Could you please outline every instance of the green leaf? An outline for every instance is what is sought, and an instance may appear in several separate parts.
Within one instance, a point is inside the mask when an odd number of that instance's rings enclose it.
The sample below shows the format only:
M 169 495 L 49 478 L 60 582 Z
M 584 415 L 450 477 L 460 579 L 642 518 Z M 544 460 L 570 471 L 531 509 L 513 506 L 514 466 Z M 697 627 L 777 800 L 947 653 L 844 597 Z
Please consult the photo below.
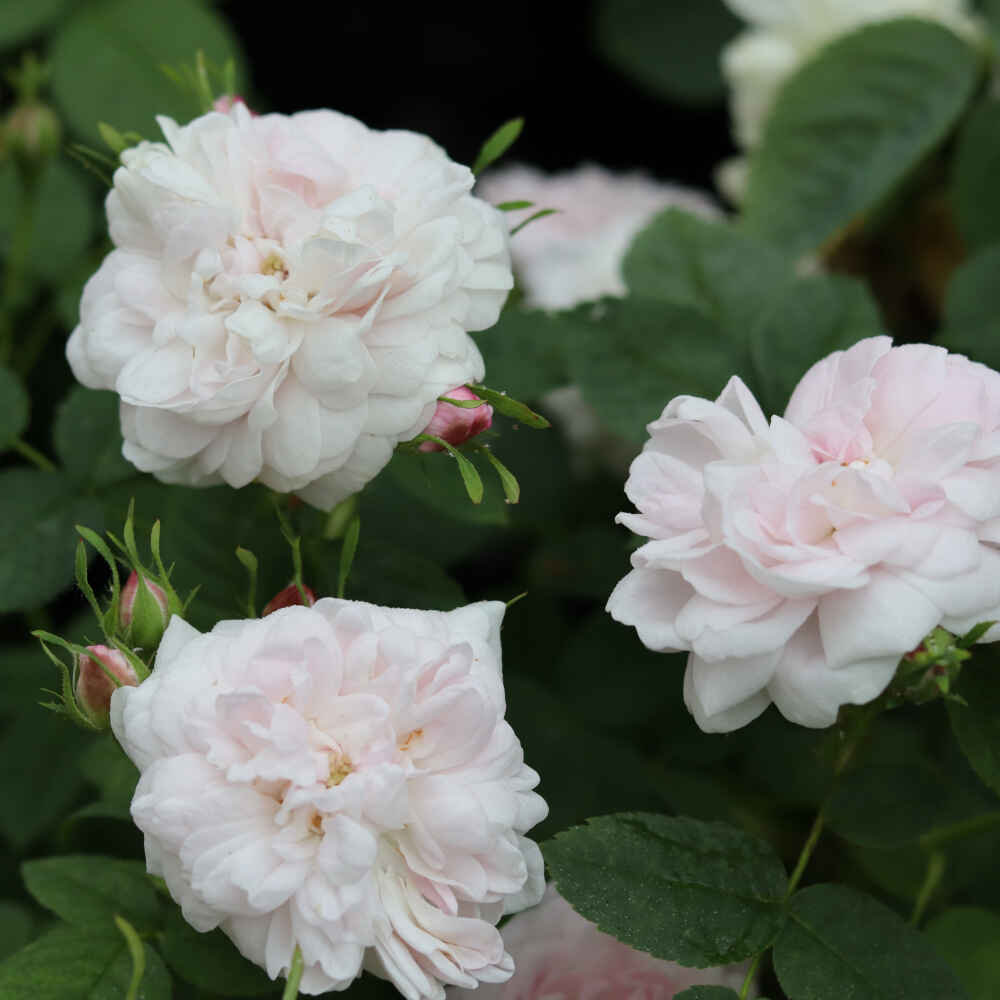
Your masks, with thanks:
M 238 42 L 225 21 L 211 10 L 209 5 L 193 0 L 147 0 L 139 5 L 129 0 L 98 0 L 78 6 L 54 39 L 50 53 L 53 69 L 51 89 L 72 130 L 91 141 L 98 139 L 98 121 L 106 121 L 122 132 L 134 130 L 150 138 L 155 130 L 154 115 L 167 115 L 184 123 L 199 111 L 192 96 L 181 91 L 159 67 L 190 62 L 199 48 L 213 62 L 220 65 L 231 56 L 242 69 Z M 94 60 L 94 53 L 100 51 L 101 59 Z
M 82 483 L 98 487 L 108 486 L 137 475 L 137 471 L 122 455 L 122 438 L 119 421 L 119 400 L 115 393 L 75 386 L 57 407 L 53 429 L 53 438 L 56 452 L 67 475 Z
M 472 503 L 477 505 L 481 503 L 484 495 L 484 486 L 478 471 L 471 461 L 461 452 L 444 439 L 433 435 L 421 435 L 420 437 L 434 442 L 443 447 L 449 456 L 456 460 L 461 478 L 468 496 Z
M 508 509 L 498 489 L 485 494 L 480 504 L 471 504 L 462 478 L 456 472 L 454 465 L 439 453 L 425 453 L 409 454 L 397 451 L 382 475 L 391 477 L 398 487 L 435 510 L 459 520 L 491 524 L 503 524 L 508 520 Z
M 187 924 L 177 907 L 172 907 L 167 916 L 165 930 L 161 940 L 161 948 L 164 958 L 173 971 L 187 983 L 213 994 L 242 997 L 272 994 L 276 991 L 276 985 L 262 970 L 243 958 L 229 939 L 219 930 L 201 934 Z
M 79 495 L 73 482 L 61 474 L 26 468 L 8 468 L 0 472 L 0 512 L 2 519 L 0 530 L 0 612 L 40 607 L 69 585 L 73 579 L 76 539 L 75 524 L 81 522 L 100 525 L 100 512 L 94 502 Z
M 602 54 L 619 70 L 656 97 L 690 103 L 707 103 L 721 100 L 724 95 L 724 84 L 719 68 L 719 50 L 739 31 L 741 23 L 722 3 L 694 0 L 601 0 L 596 9 L 595 33 L 597 45 Z
M 52 161 L 42 172 L 37 193 L 33 230 L 27 265 L 34 276 L 57 286 L 61 285 L 65 276 L 88 246 L 95 232 L 98 219 L 94 206 L 93 188 L 86 176 L 74 166 L 60 158 Z M 5 254 L 14 227 L 18 204 L 24 196 L 13 165 L 8 161 L 0 170 L 0 253 Z
M 0 48 L 7 49 L 20 44 L 41 33 L 60 17 L 69 6 L 69 0 L 34 0 L 30 3 L 25 3 L 20 0 L 4 0 L 0 5 Z
M 929 948 L 926 939 L 885 906 L 863 893 L 840 884 L 813 885 L 791 897 L 789 917 L 773 949 L 774 968 L 785 992 L 795 1000 L 925 1000 L 969 1000 L 949 967 Z
M 475 336 L 477 345 L 484 357 L 489 380 L 518 399 L 537 400 L 547 391 L 568 383 L 567 347 L 563 338 L 566 332 L 556 316 L 539 310 L 530 310 L 517 306 L 508 306 L 502 313 L 498 323 L 489 330 Z
M 469 385 L 468 387 L 493 407 L 496 412 L 518 421 L 531 428 L 540 429 L 548 428 L 550 424 L 547 419 L 536 413 L 524 404 L 507 395 L 507 391 L 498 391 L 482 385 Z
M 480 451 L 496 472 L 500 480 L 507 502 L 513 504 L 518 503 L 520 498 L 520 486 L 515 476 L 492 452 L 489 448 L 484 446 Z
M 349 523 L 345 532 L 340 554 L 336 594 L 340 598 L 344 597 L 346 587 L 357 550 L 360 533 L 360 515 L 355 514 Z
M 980 779 L 995 792 L 1000 794 L 1000 663 L 994 658 L 983 657 L 972 661 L 964 667 L 955 690 L 967 704 L 948 701 L 947 708 L 953 731 L 963 752 Z
M 919 19 L 897 19 L 862 28 L 828 44 L 783 84 L 766 124 L 763 141 L 751 161 L 744 217 L 747 228 L 795 254 L 817 249 L 876 208 L 924 158 L 942 142 L 958 120 L 978 83 L 981 67 L 978 54 L 948 29 Z
M 997 946 L 1000 941 L 1000 915 L 986 909 L 972 906 L 955 906 L 944 911 L 928 924 L 925 933 L 940 954 L 953 969 L 967 992 L 970 1000 L 994 1000 L 1000 993 L 1000 950 Z
M 28 424 L 30 400 L 19 378 L 7 368 L 0 366 L 0 450 L 7 448 L 12 440 L 20 436 Z
M 701 985 L 692 987 L 674 995 L 674 1000 L 740 1000 L 739 994 L 734 990 L 727 987 L 708 985 Z
M 1000 315 L 991 307 L 1000 261 L 1000 245 L 993 245 L 980 250 L 968 258 L 955 271 L 946 292 L 944 307 L 944 329 L 936 341 L 949 350 L 966 355 L 995 369 L 1000 367 Z
M 1000 193 L 997 189 L 996 179 L 1000 170 L 1000 101 L 990 95 L 977 106 L 961 128 L 956 149 L 951 191 L 955 214 L 961 234 L 972 248 L 980 248 L 1000 240 Z
M 514 236 L 531 223 L 553 214 L 556 214 L 562 210 L 551 208 L 545 208 L 537 211 L 521 221 L 510 230 L 510 237 Z
M 646 424 L 658 417 L 671 397 L 684 393 L 715 398 L 734 371 L 739 370 L 740 351 L 727 343 L 717 323 L 688 306 L 631 296 L 625 299 L 609 299 L 584 306 L 559 317 L 574 345 L 569 364 L 571 376 L 606 428 L 637 444 L 647 439 Z
M 34 935 L 36 921 L 34 916 L 26 906 L 6 900 L 0 900 L 0 960 L 19 949 L 29 942 Z
M 105 934 L 60 924 L 0 963 L 0 997 L 36 1000 L 126 1000 L 132 979 L 132 960 L 126 940 L 114 926 Z M 149 945 L 144 945 L 146 971 L 139 996 L 143 1000 L 170 1000 L 172 993 L 170 976 L 159 956 Z
M 516 118 L 508 121 L 499 127 L 484 143 L 472 167 L 472 172 L 477 175 L 502 156 L 513 144 L 519 136 L 523 128 L 524 118 Z
M 987 812 L 991 804 L 955 785 L 951 775 L 920 760 L 911 760 L 904 763 L 868 765 L 849 774 L 840 781 L 830 801 L 827 812 L 830 827 L 842 837 L 859 846 L 881 848 L 898 847 L 915 842 L 935 828 L 952 824 Z
M 67 855 L 25 862 L 21 869 L 26 887 L 34 898 L 68 923 L 85 928 L 112 927 L 115 915 L 123 916 L 142 933 L 154 932 L 160 924 L 160 908 L 156 893 L 147 877 L 144 863 L 94 855 Z
M 614 937 L 657 957 L 699 967 L 741 961 L 768 946 L 781 929 L 784 918 L 782 902 L 786 884 L 784 866 L 767 843 L 733 827 L 685 818 L 636 813 L 624 813 L 589 820 L 586 826 L 573 828 L 543 845 L 546 862 L 560 892 L 580 914 Z

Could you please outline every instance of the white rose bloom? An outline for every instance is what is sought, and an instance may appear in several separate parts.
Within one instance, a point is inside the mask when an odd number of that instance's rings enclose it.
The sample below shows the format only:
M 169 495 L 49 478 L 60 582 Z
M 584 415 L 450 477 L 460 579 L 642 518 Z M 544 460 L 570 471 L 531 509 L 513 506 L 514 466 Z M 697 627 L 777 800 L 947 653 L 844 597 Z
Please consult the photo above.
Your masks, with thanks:
M 254 116 L 239 102 L 228 113 L 210 112 L 182 127 L 165 117 L 158 120 L 168 143 L 144 142 L 124 153 L 106 206 L 114 249 L 85 288 L 79 323 L 66 349 L 75 376 L 86 385 L 119 393 L 125 458 L 165 482 L 242 487 L 255 479 L 326 509 L 364 486 L 387 463 L 396 444 L 418 434 L 431 419 L 438 394 L 483 376 L 483 360 L 467 332 L 493 325 L 512 284 L 504 220 L 496 210 L 470 194 L 474 176 L 424 136 L 404 131 L 374 132 L 350 117 L 328 110 Z
M 363 967 L 391 981 L 410 1000 L 443 1000 L 445 983 L 467 988 L 508 979 L 515 967 L 495 926 L 502 914 L 535 904 L 544 890 L 541 852 L 523 834 L 547 814 L 545 802 L 532 791 L 539 776 L 523 763 L 521 746 L 504 717 L 499 631 L 504 605 L 487 601 L 447 613 L 386 608 L 326 598 L 313 606 L 280 608 L 262 620 L 224 621 L 202 635 L 175 615 L 164 636 L 151 677 L 137 688 L 121 687 L 112 695 L 111 720 L 115 735 L 141 772 L 131 811 L 144 836 L 148 870 L 164 879 L 188 922 L 200 932 L 221 927 L 245 956 L 275 977 L 287 973 L 297 945 L 305 962 L 300 991 L 309 995 L 348 988 Z
M 730 88 L 730 104 L 735 140 L 742 149 L 751 150 L 760 142 L 768 114 L 784 81 L 827 43 L 865 25 L 901 17 L 915 17 L 937 22 L 970 39 L 978 37 L 979 31 L 969 0 L 724 0 L 734 13 L 748 22 L 748 27 L 722 50 L 721 59 L 723 74 Z M 737 159 L 722 164 L 717 178 L 725 194 L 735 201 L 741 200 L 746 180 L 746 167 Z

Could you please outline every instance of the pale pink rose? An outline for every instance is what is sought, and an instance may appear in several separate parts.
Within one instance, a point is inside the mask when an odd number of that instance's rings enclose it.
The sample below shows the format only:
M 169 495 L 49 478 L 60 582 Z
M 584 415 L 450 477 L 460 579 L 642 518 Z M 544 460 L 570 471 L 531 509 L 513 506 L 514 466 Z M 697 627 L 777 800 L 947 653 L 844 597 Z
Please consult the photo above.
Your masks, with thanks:
M 492 424 L 493 408 L 487 404 L 469 408 L 457 407 L 446 401 L 439 401 L 431 421 L 422 433 L 439 437 L 454 446 L 460 445 L 489 428 Z M 464 386 L 459 386 L 444 393 L 445 398 L 463 400 L 476 400 L 481 398 Z M 419 450 L 427 452 L 444 450 L 442 446 L 432 441 L 420 443 Z
M 575 912 L 550 883 L 540 905 L 517 916 L 503 927 L 504 944 L 515 959 L 516 969 L 512 978 L 502 985 L 481 986 L 476 992 L 459 989 L 449 991 L 449 1000 L 668 1000 L 693 985 L 716 985 L 739 989 L 746 975 L 746 965 L 699 970 L 656 959 L 648 954 L 633 949 L 604 933 Z
M 302 586 L 301 593 L 298 586 L 293 582 L 277 593 L 264 607 L 261 616 L 265 617 L 282 608 L 303 605 L 311 608 L 316 602 L 316 596 L 313 590 L 307 586 Z
M 121 651 L 103 644 L 86 646 L 88 656 L 81 655 L 77 656 L 77 674 L 75 687 L 78 706 L 97 723 L 106 726 L 113 692 L 120 686 L 134 686 L 138 684 L 138 677 L 135 670 Z
M 241 487 L 255 480 L 326 509 L 364 486 L 388 461 L 396 444 L 416 436 L 427 424 L 443 391 L 483 376 L 483 361 L 468 332 L 493 325 L 512 285 L 505 222 L 495 209 L 470 194 L 474 176 L 423 135 L 402 131 L 374 132 L 352 118 L 327 110 L 253 116 L 237 102 L 228 114 L 211 111 L 181 128 L 168 118 L 158 119 L 168 144 L 145 142 L 125 151 L 106 205 L 114 249 L 84 289 L 80 321 L 66 349 L 75 376 L 88 387 L 113 389 L 120 395 L 125 457 L 166 482 Z
M 543 892 L 541 852 L 523 834 L 548 812 L 515 735 L 505 720 L 499 632 L 504 604 L 485 601 L 447 613 L 383 608 L 368 604 L 327 598 L 310 607 L 283 608 L 260 620 L 224 621 L 202 635 L 175 615 L 166 631 L 151 677 L 136 689 L 120 689 L 112 698 L 112 727 L 141 774 L 132 803 L 132 815 L 144 835 L 148 870 L 164 879 L 188 922 L 200 932 L 220 926 L 245 956 L 275 976 L 286 974 L 297 944 L 306 966 L 300 991 L 309 995 L 347 988 L 363 968 L 392 981 L 408 1000 L 444 999 L 443 983 L 468 987 L 508 979 L 514 965 L 495 926 L 502 914 L 535 904 Z
M 889 338 L 876 336 L 814 364 L 799 383 L 784 415 L 768 422 L 746 386 L 734 376 L 716 401 L 677 396 L 648 428 L 651 438 L 632 465 L 625 491 L 641 513 L 619 513 L 618 521 L 651 540 L 632 555 L 633 570 L 616 586 L 607 605 L 614 619 L 637 628 L 640 639 L 653 650 L 690 650 L 684 684 L 687 706 L 706 731 L 732 731 L 757 717 L 772 702 L 791 721 L 818 728 L 833 723 L 840 705 L 868 703 L 886 689 L 900 658 L 937 625 L 961 634 L 978 623 L 1000 617 L 1000 374 L 928 344 L 893 347 Z M 993 627 L 983 641 L 1000 639 L 1000 627 Z
M 565 309 L 607 295 L 625 295 L 621 264 L 629 245 L 638 232 L 659 212 L 671 206 L 705 217 L 717 217 L 721 213 L 708 196 L 680 186 L 662 183 L 640 173 L 615 173 L 597 165 L 585 165 L 571 171 L 548 175 L 531 166 L 514 165 L 486 173 L 477 184 L 477 194 L 495 204 L 527 200 L 535 203 L 533 208 L 506 213 L 512 227 L 539 209 L 554 208 L 558 213 L 536 220 L 517 233 L 511 243 L 512 264 L 529 306 L 547 309 Z

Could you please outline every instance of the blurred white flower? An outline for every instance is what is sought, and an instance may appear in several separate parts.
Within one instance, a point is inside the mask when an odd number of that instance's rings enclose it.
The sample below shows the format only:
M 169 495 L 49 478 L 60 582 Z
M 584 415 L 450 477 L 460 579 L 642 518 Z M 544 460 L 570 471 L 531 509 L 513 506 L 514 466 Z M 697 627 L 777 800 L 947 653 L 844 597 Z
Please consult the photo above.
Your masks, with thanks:
M 514 270 L 528 306 L 554 310 L 564 309 L 608 295 L 623 296 L 626 290 L 621 270 L 623 259 L 632 239 L 657 213 L 671 206 L 706 217 L 716 217 L 721 213 L 710 197 L 693 190 L 657 181 L 642 173 L 616 173 L 599 166 L 589 164 L 567 172 L 548 175 L 531 166 L 513 165 L 486 173 L 477 184 L 477 194 L 494 204 L 526 200 L 535 203 L 533 208 L 506 213 L 512 228 L 539 209 L 556 209 L 557 213 L 534 221 L 515 235 L 510 245 Z
M 447 613 L 386 608 L 326 598 L 309 607 L 285 607 L 259 620 L 221 622 L 203 636 L 175 615 L 163 639 L 152 675 L 139 688 L 118 688 L 111 705 L 113 732 L 141 772 L 131 811 L 144 836 L 148 870 L 164 879 L 188 922 L 200 932 L 220 926 L 245 956 L 275 977 L 287 973 L 297 944 L 305 960 L 301 993 L 346 989 L 364 968 L 392 981 L 408 1000 L 444 1000 L 444 983 L 468 988 L 509 978 L 514 965 L 495 926 L 502 914 L 535 904 L 543 892 L 542 858 L 536 845 L 522 835 L 548 812 L 515 735 L 505 720 L 499 631 L 504 605 L 487 601 Z
M 623 260 L 633 239 L 660 211 L 674 207 L 709 219 L 722 215 L 711 197 L 681 186 L 658 182 L 641 173 L 615 173 L 597 165 L 585 165 L 571 171 L 548 175 L 530 166 L 515 165 L 488 172 L 478 183 L 477 194 L 495 204 L 526 200 L 534 203 L 533 208 L 506 213 L 512 228 L 539 209 L 556 208 L 558 213 L 533 221 L 511 239 L 513 267 L 527 306 L 552 310 L 566 309 L 605 296 L 622 296 L 627 292 L 622 273 Z M 543 412 L 553 417 L 569 441 L 580 473 L 588 472 L 596 460 L 616 474 L 625 470 L 638 448 L 605 429 L 577 386 L 568 385 L 548 392 L 540 402 Z
M 239 101 L 226 113 L 210 112 L 182 127 L 160 118 L 167 144 L 144 142 L 124 153 L 106 204 L 114 249 L 83 291 L 80 322 L 66 348 L 75 376 L 87 386 L 119 393 L 125 457 L 166 482 L 241 487 L 255 479 L 326 509 L 362 487 L 388 462 L 395 445 L 425 428 L 443 391 L 483 376 L 482 358 L 467 332 L 492 326 L 512 284 L 505 224 L 498 212 L 470 194 L 474 176 L 424 136 L 402 131 L 374 132 L 352 118 L 327 110 L 255 116 Z
M 748 27 L 722 50 L 721 57 L 723 74 L 730 88 L 730 106 L 735 142 L 744 150 L 752 150 L 760 141 L 768 114 L 784 81 L 823 46 L 837 38 L 867 24 L 908 16 L 937 22 L 970 39 L 978 37 L 979 31 L 969 0 L 724 0 L 732 11 L 748 23 Z M 741 200 L 746 181 L 746 168 L 741 158 L 724 162 L 719 168 L 717 179 L 724 194 L 735 201 Z
M 962 634 L 980 622 L 1000 620 L 1000 374 L 940 347 L 917 344 L 892 348 L 890 338 L 876 336 L 821 360 L 798 383 L 784 415 L 767 420 L 744 382 L 735 376 L 715 402 L 690 396 L 676 397 L 648 428 L 652 437 L 632 465 L 625 491 L 640 513 L 621 513 L 616 520 L 650 540 L 632 555 L 633 570 L 616 586 L 606 606 L 616 621 L 635 626 L 642 642 L 654 651 L 690 650 L 684 684 L 685 702 L 702 730 L 729 731 L 747 724 L 773 703 L 792 722 L 816 728 L 833 724 L 841 705 L 867 703 L 890 683 L 900 659 L 937 626 Z M 992 627 L 982 641 L 1000 639 L 1000 626 Z

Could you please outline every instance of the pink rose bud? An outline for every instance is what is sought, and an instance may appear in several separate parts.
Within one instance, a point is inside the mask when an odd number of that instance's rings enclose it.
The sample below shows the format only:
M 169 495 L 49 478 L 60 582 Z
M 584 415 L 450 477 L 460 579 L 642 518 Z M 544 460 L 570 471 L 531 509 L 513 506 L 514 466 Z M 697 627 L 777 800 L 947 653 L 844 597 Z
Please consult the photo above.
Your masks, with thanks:
M 307 586 L 302 587 L 305 597 L 304 601 L 298 587 L 294 582 L 283 589 L 269 601 L 262 611 L 262 618 L 278 610 L 284 608 L 303 605 L 309 607 L 313 606 L 316 602 L 315 593 Z
M 445 401 L 439 401 L 433 416 L 423 433 L 440 438 L 452 445 L 458 446 L 490 427 L 492 423 L 493 410 L 491 406 L 485 403 L 473 408 L 459 407 Z M 461 400 L 477 400 L 481 398 L 464 386 L 460 386 L 444 394 L 447 398 Z M 419 450 L 429 452 L 445 450 L 434 441 L 425 441 L 419 445 Z
M 168 594 L 157 584 L 133 571 L 122 590 L 119 614 L 121 626 L 128 631 L 132 643 L 146 651 L 153 651 L 159 643 L 170 617 Z
M 76 688 L 77 701 L 82 710 L 90 716 L 95 723 L 102 726 L 107 724 L 112 694 L 120 686 L 138 686 L 138 677 L 134 669 L 122 652 L 106 645 L 92 645 L 87 647 L 88 656 L 79 655 Z

